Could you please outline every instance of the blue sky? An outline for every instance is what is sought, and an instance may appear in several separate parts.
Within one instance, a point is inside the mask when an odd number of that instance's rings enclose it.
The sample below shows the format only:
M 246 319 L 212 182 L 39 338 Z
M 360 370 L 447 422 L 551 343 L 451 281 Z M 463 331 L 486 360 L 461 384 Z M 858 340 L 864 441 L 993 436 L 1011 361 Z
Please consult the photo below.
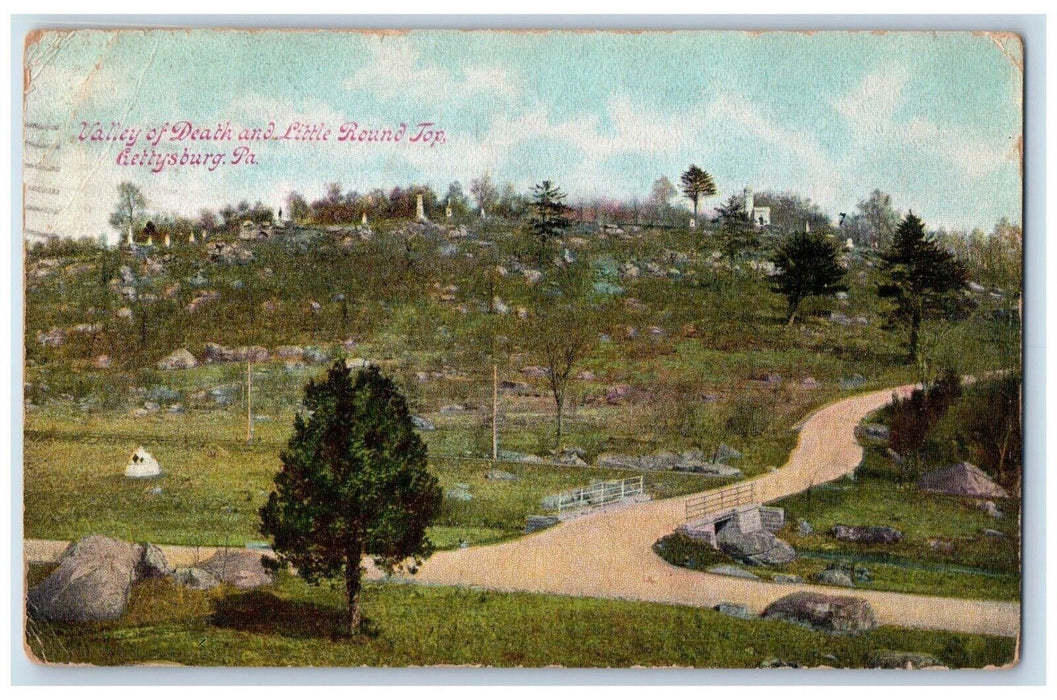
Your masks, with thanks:
M 27 201 L 27 228 L 93 236 L 106 232 L 117 183 L 127 178 L 140 186 L 154 210 L 188 213 L 242 199 L 278 206 L 292 189 L 317 198 L 328 181 L 361 191 L 423 181 L 442 192 L 453 179 L 467 184 L 485 171 L 525 192 L 534 182 L 552 178 L 575 198 L 643 198 L 662 173 L 674 181 L 691 161 L 713 173 L 722 197 L 747 187 L 797 192 L 818 202 L 827 212 L 849 211 L 875 187 L 890 193 L 900 210 L 912 209 L 934 227 L 989 229 L 1000 216 L 1020 221 L 1021 47 L 1015 39 L 968 33 L 746 33 L 724 32 L 584 33 L 434 32 L 391 33 L 180 30 L 48 33 L 26 53 L 31 79 L 25 102 L 26 121 L 58 125 L 59 131 L 27 131 L 27 140 L 58 144 L 58 149 L 26 148 L 26 160 L 58 170 L 26 169 Z M 429 149 L 408 144 L 260 143 L 256 166 L 222 166 L 211 173 L 199 168 L 166 168 L 161 174 L 114 164 L 120 145 L 79 142 L 82 120 L 144 126 L 189 119 L 206 127 L 230 119 L 234 127 L 321 121 L 335 128 L 347 121 L 382 127 L 431 121 L 446 131 L 446 143 Z M 162 144 L 157 150 L 207 150 L 214 144 Z

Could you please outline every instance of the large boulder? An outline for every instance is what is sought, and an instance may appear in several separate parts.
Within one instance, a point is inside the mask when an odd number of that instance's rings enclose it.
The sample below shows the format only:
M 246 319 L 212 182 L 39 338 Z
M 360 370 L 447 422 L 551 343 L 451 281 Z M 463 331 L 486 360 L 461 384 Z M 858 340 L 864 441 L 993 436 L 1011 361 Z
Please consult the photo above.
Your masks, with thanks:
M 770 604 L 763 613 L 763 619 L 781 620 L 831 634 L 858 634 L 874 629 L 877 625 L 872 609 L 866 600 L 849 596 L 838 596 L 809 592 L 797 592 L 785 596 Z
M 195 357 L 185 348 L 180 348 L 158 362 L 157 367 L 161 370 L 174 370 L 191 369 L 197 366 L 198 363 Z
M 831 528 L 831 535 L 838 540 L 863 544 L 892 544 L 900 542 L 903 537 L 903 532 L 887 526 L 850 526 L 837 524 Z
M 274 580 L 272 574 L 263 566 L 261 553 L 242 549 L 226 549 L 218 552 L 199 567 L 219 580 L 240 589 L 248 589 L 272 584 Z
M 785 564 L 796 559 L 796 552 L 790 545 L 777 537 L 771 532 L 764 530 L 748 533 L 739 532 L 731 528 L 727 528 L 717 538 L 720 549 L 729 556 L 743 563 L 754 566 L 773 566 Z
M 1009 495 L 1003 488 L 992 480 L 983 470 L 967 462 L 962 462 L 948 467 L 931 471 L 922 476 L 917 483 L 919 489 L 929 492 L 977 498 L 1005 498 Z
M 137 578 L 137 569 L 142 557 L 142 547 L 108 537 L 90 534 L 69 546 L 63 554 L 56 570 L 41 583 L 29 591 L 27 605 L 29 613 L 36 618 L 66 622 L 83 622 L 115 619 L 122 615 L 127 605 L 131 585 Z

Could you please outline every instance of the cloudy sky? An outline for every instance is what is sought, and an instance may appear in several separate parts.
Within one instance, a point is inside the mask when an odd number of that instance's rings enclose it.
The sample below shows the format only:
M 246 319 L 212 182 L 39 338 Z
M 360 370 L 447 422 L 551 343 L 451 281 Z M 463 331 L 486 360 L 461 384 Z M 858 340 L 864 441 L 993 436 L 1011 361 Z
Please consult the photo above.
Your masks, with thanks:
M 425 181 L 442 193 L 451 181 L 468 182 L 485 171 L 524 190 L 544 178 L 556 181 L 575 198 L 645 198 L 653 181 L 662 174 L 674 181 L 691 161 L 713 173 L 722 197 L 746 187 L 797 192 L 816 201 L 830 214 L 850 210 L 875 187 L 890 193 L 898 209 L 914 209 L 933 227 L 990 229 L 1000 216 L 1020 221 L 1021 47 L 1015 39 L 965 33 L 561 33 L 418 32 L 410 33 L 183 31 L 46 33 L 26 49 L 29 84 L 25 97 L 26 229 L 95 236 L 106 233 L 118 183 L 128 179 L 141 187 L 152 210 L 188 214 L 245 198 L 278 207 L 292 189 L 316 199 L 328 181 L 359 191 Z M 230 120 L 234 133 L 274 121 L 280 133 L 292 122 L 323 123 L 333 130 L 327 142 L 268 141 L 248 144 L 257 154 L 256 166 L 229 162 L 238 142 L 145 142 L 149 127 L 184 120 L 209 128 Z M 202 166 L 165 167 L 161 172 L 116 163 L 124 144 L 81 140 L 83 121 L 142 128 L 132 151 L 226 153 L 226 162 L 211 172 Z M 445 143 L 431 147 L 409 143 L 337 143 L 338 130 L 346 122 L 381 128 L 432 122 L 445 131 Z

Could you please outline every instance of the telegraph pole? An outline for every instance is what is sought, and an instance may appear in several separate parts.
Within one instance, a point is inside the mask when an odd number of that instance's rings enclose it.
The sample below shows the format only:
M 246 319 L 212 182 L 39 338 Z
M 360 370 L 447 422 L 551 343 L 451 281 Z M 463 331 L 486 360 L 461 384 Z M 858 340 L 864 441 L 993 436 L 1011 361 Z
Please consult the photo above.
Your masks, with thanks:
M 246 441 L 248 445 L 252 442 L 253 434 L 252 403 L 252 362 L 247 360 L 247 389 L 246 393 L 247 401 L 247 434 Z

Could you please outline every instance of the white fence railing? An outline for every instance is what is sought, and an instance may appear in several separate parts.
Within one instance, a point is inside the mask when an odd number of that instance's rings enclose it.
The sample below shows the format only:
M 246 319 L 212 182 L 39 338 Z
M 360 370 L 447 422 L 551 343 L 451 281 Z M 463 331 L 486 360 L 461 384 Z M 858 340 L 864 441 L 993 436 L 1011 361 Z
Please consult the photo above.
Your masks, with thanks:
M 543 504 L 544 509 L 556 511 L 560 514 L 564 511 L 585 507 L 595 507 L 611 503 L 618 502 L 627 498 L 644 494 L 644 476 L 639 476 L 618 480 L 604 481 L 560 493 L 546 498 Z

